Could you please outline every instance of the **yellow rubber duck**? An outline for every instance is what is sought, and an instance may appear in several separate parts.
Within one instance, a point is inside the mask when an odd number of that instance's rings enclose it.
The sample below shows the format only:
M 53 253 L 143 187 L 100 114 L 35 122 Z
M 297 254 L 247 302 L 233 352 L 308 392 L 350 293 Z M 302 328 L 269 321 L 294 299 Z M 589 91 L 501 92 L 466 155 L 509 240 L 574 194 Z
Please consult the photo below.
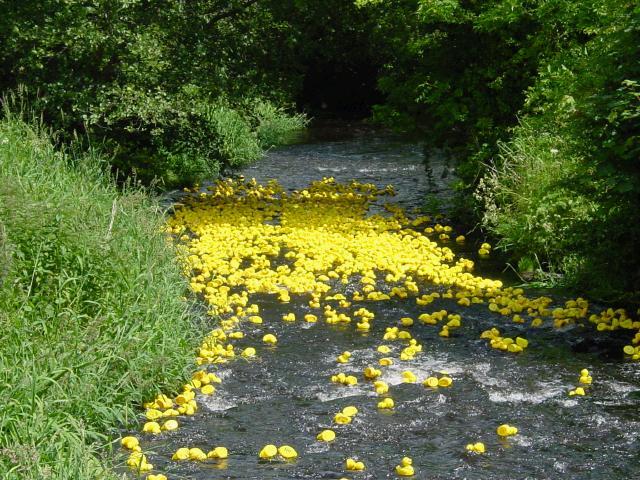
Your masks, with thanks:
M 270 460 L 274 458 L 278 453 L 278 448 L 274 445 L 272 444 L 268 444 L 263 447 L 259 453 L 259 458 L 260 458 L 264 460 Z
M 156 409 L 150 408 L 152 409 L 147 409 L 145 415 L 148 420 L 157 420 L 157 419 L 162 417 L 162 412 Z
M 149 421 L 151 422 L 146 422 L 143 427 L 143 432 L 148 433 L 154 434 L 158 434 L 161 432 L 161 428 L 159 424 L 158 423 L 154 421 Z
M 215 392 L 215 388 L 213 385 L 209 384 L 202 386 L 200 390 L 203 395 L 210 395 L 214 393 Z
M 579 377 L 579 382 L 586 385 L 591 385 L 592 383 L 592 377 L 590 376 L 583 376 Z
M 345 385 L 352 386 L 358 384 L 357 377 L 350 375 L 345 377 Z
M 170 420 L 165 421 L 161 428 L 166 431 L 171 431 L 176 430 L 179 426 L 178 422 L 174 419 L 170 419 Z
M 480 454 L 485 453 L 486 448 L 483 442 L 477 442 L 473 444 L 467 444 L 466 446 L 466 450 L 470 452 L 478 453 Z
M 139 447 L 139 441 L 136 437 L 132 436 L 126 436 L 121 439 L 121 444 L 124 448 L 128 449 L 133 450 L 137 447 Z
M 579 382 L 583 384 L 588 385 L 592 384 L 592 378 L 588 369 L 584 368 L 586 369 L 582 369 L 580 373 Z
M 346 351 L 337 357 L 337 362 L 340 363 L 347 363 L 350 359 L 352 355 L 349 351 Z
M 334 431 L 329 429 L 326 429 L 322 431 L 316 436 L 317 440 L 325 442 L 330 442 L 336 439 L 336 435 Z
M 263 336 L 263 342 L 267 344 L 274 345 L 277 343 L 277 338 L 275 335 L 271 334 L 267 334 Z
M 439 386 L 439 382 L 438 378 L 431 376 L 426 379 L 423 383 L 424 387 L 436 388 Z
M 518 429 L 515 427 L 511 426 L 507 424 L 503 424 L 498 427 L 496 431 L 499 436 L 505 437 L 514 435 L 518 433 Z
M 139 473 L 145 473 L 153 470 L 153 465 L 149 463 L 146 456 L 140 452 L 132 452 L 127 461 L 127 465 L 133 470 L 137 471 Z
M 452 317 L 454 316 L 449 316 L 450 320 L 448 321 L 446 325 L 448 329 L 454 328 L 458 328 L 461 326 L 461 322 L 459 317 L 458 316 Z
M 172 456 L 172 460 L 184 460 L 189 459 L 190 455 L 189 448 L 183 447 L 177 450 Z
M 369 380 L 373 380 L 380 376 L 382 374 L 381 370 L 375 368 L 373 367 L 369 366 L 364 369 L 364 370 L 363 374 L 365 378 Z
M 452 385 L 453 381 L 451 378 L 452 377 L 444 376 L 439 379 L 438 380 L 438 386 L 443 387 L 449 387 Z
M 382 401 L 378 402 L 377 407 L 380 409 L 393 409 L 395 405 L 393 399 L 388 397 L 389 398 L 384 398 Z
M 343 408 L 342 413 L 347 416 L 351 417 L 355 416 L 358 412 L 358 409 L 354 406 L 348 406 Z
M 226 447 L 218 446 L 220 447 L 216 447 L 207 454 L 207 458 L 212 459 L 227 459 L 229 454 L 228 455 L 228 450 Z
M 283 445 L 278 448 L 278 454 L 283 458 L 286 460 L 292 460 L 297 458 L 298 454 L 296 450 L 292 447 L 288 445 Z
M 405 383 L 414 383 L 418 380 L 417 379 L 416 375 L 412 372 L 407 370 L 408 371 L 403 371 L 401 375 L 402 375 L 403 381 Z
M 412 463 L 412 459 L 408 457 L 404 457 L 401 461 L 401 464 L 396 466 L 395 469 L 396 473 L 400 476 L 413 476 L 415 472 Z
M 351 423 L 352 419 L 352 417 L 344 414 L 345 413 L 339 412 L 335 414 L 334 418 L 334 422 L 338 424 L 342 424 L 342 425 Z
M 346 459 L 345 464 L 346 470 L 351 471 L 362 471 L 366 469 L 365 465 L 363 462 L 354 460 L 353 458 L 350 458 Z
M 472 300 L 467 297 L 462 297 L 464 298 L 460 298 L 457 302 L 459 305 L 467 307 L 471 305 L 472 302 L 470 301 Z
M 383 340 L 396 340 L 398 337 L 398 328 L 396 327 L 387 327 L 385 333 L 383 336 Z M 382 346 L 378 348 L 378 352 L 383 353 L 389 353 L 390 349 L 386 351 L 385 352 L 386 348 L 381 350 Z
M 246 347 L 241 353 L 242 356 L 246 358 L 250 358 L 255 357 L 256 353 L 256 349 L 252 347 Z
M 357 330 L 364 332 L 368 332 L 369 331 L 371 327 L 370 323 L 366 320 L 361 321 L 363 322 L 358 322 L 356 325 Z
M 414 320 L 412 318 L 408 317 L 404 317 L 400 319 L 401 325 L 405 327 L 409 327 L 413 325 L 414 324 Z
M 383 395 L 389 392 L 389 386 L 386 382 L 378 380 L 374 382 L 374 386 L 375 390 L 378 395 Z
M 399 339 L 406 340 L 410 340 L 412 337 L 411 333 L 407 331 L 403 330 L 397 332 L 397 338 Z
M 207 455 L 199 448 L 195 447 L 189 449 L 189 459 L 195 461 L 203 461 L 207 459 Z

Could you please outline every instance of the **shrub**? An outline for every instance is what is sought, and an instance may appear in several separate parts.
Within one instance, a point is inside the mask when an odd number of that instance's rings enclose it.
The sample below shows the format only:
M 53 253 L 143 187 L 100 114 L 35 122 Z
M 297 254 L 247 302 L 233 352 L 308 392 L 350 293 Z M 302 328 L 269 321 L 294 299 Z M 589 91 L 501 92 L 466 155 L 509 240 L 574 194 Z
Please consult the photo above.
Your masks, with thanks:
M 289 114 L 284 108 L 279 107 L 268 101 L 262 99 L 258 99 L 249 104 L 249 108 L 248 115 L 255 127 L 259 143 L 262 148 L 268 148 L 289 143 L 295 139 L 296 134 L 306 127 L 308 122 L 306 117 L 301 114 Z

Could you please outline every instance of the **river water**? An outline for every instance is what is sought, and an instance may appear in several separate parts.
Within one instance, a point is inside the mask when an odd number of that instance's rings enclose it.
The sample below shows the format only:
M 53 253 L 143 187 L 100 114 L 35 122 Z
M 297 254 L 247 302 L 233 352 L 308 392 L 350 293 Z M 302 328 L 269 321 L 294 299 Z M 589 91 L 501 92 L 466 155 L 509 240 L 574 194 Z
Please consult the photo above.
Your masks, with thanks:
M 265 295 L 251 298 L 260 305 L 265 324 L 279 339 L 277 347 L 262 348 L 258 360 L 240 360 L 212 368 L 223 380 L 215 395 L 197 399 L 201 410 L 193 417 L 180 418 L 181 429 L 144 439 L 145 450 L 154 466 L 170 478 L 215 479 L 363 479 L 396 478 L 394 468 L 403 456 L 412 457 L 418 479 L 640 479 L 640 367 L 622 360 L 621 347 L 628 339 L 614 332 L 609 336 L 594 335 L 592 325 L 533 329 L 527 325 L 508 325 L 509 332 L 527 337 L 531 346 L 519 356 L 489 349 L 479 333 L 494 326 L 501 328 L 505 322 L 482 305 L 473 305 L 463 310 L 464 325 L 449 339 L 440 338 L 436 327 L 416 324 L 411 332 L 424 346 L 424 352 L 408 364 L 398 363 L 385 369 L 382 379 L 392 386 L 396 409 L 387 412 L 376 409 L 378 398 L 366 381 L 349 388 L 332 384 L 328 377 L 339 371 L 360 375 L 364 368 L 377 362 L 376 348 L 388 323 L 376 321 L 368 335 L 343 326 L 281 322 L 281 316 L 291 311 L 307 312 L 306 300 L 284 305 Z M 393 200 L 409 210 L 421 206 L 425 196 L 432 196 L 445 206 L 450 199 L 451 164 L 442 153 L 430 153 L 426 166 L 423 146 L 366 130 L 337 133 L 318 132 L 308 142 L 275 150 L 242 174 L 262 182 L 275 178 L 287 189 L 301 189 L 324 176 L 395 186 L 398 194 Z M 179 447 L 199 447 L 206 451 L 219 444 L 228 447 L 231 456 L 225 462 L 172 462 L 171 455 Z M 416 318 L 423 310 L 412 299 L 368 303 L 378 319 Z M 402 382 L 401 372 L 409 368 L 421 379 L 445 370 L 455 379 L 452 387 L 433 390 Z M 266 443 L 293 445 L 301 456 L 294 462 L 258 462 L 257 453 Z M 588 368 L 595 381 L 585 397 L 568 397 L 582 368 Z M 360 410 L 350 425 L 333 425 L 333 415 L 349 404 Z M 244 329 L 247 344 L 259 345 L 265 328 L 252 324 Z M 368 469 L 359 473 L 344 471 L 344 460 L 352 455 L 364 461 Z M 502 440 L 494 432 L 502 422 L 517 426 L 520 434 Z M 339 438 L 330 444 L 316 442 L 315 435 L 324 428 L 334 428 Z M 466 443 L 484 441 L 487 451 L 484 455 L 469 455 L 465 450 Z M 439 298 L 430 306 L 434 309 L 460 310 L 453 300 Z M 343 366 L 336 365 L 336 357 L 345 350 L 352 352 L 352 362 Z M 472 257 L 477 245 L 451 247 L 458 253 Z

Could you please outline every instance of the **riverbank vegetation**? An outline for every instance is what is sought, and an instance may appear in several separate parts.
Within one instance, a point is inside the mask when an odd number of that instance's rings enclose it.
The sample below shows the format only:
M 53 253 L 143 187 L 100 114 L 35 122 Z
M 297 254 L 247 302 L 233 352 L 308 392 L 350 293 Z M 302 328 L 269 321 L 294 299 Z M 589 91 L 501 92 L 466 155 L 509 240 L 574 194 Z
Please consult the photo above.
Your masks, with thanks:
M 177 1 L 60 2 L 51 1 L 14 3 L 0 21 L 0 37 L 5 47 L 0 54 L 0 89 L 15 89 L 24 84 L 35 108 L 43 111 L 46 122 L 70 137 L 79 131 L 110 155 L 112 168 L 122 179 L 130 176 L 165 187 L 192 183 L 257 160 L 266 148 L 288 141 L 307 121 L 292 109 L 294 102 L 313 116 L 366 116 L 398 130 L 419 132 L 427 146 L 448 148 L 457 156 L 461 205 L 493 235 L 521 269 L 607 298 L 640 289 L 640 260 L 636 246 L 640 237 L 637 216 L 640 199 L 639 135 L 640 125 L 639 9 L 634 3 L 617 0 L 559 1 L 554 0 L 470 2 L 456 0 L 254 1 Z
M 258 159 L 265 148 L 284 141 L 305 124 L 305 117 L 288 111 L 291 78 L 270 52 L 280 50 L 279 43 L 286 40 L 287 25 L 277 23 L 268 9 L 255 7 L 255 1 L 218 2 L 213 0 L 186 3 L 181 1 L 114 1 L 93 0 L 89 2 L 48 0 L 40 2 L 15 2 L 6 9 L 0 22 L 0 90 L 15 89 L 25 86 L 33 108 L 42 112 L 47 123 L 72 138 L 75 132 L 89 135 L 93 143 L 112 157 L 112 168 L 121 176 L 134 176 L 146 183 L 159 181 L 165 187 L 191 183 L 217 176 L 222 169 L 242 166 Z
M 459 157 L 460 190 L 490 233 L 500 238 L 499 246 L 510 252 L 520 269 L 562 274 L 562 283 L 603 298 L 640 290 L 639 222 L 640 200 L 640 65 L 638 59 L 640 40 L 640 8 L 631 2 L 614 0 L 514 2 L 510 0 L 487 2 L 442 1 L 390 2 L 375 0 L 357 0 L 381 18 L 379 36 L 395 38 L 392 59 L 381 70 L 378 84 L 387 100 L 374 108 L 374 117 L 390 125 L 423 129 L 430 145 L 451 147 Z
M 160 230 L 162 219 L 157 205 L 144 191 L 127 187 L 119 192 L 104 171 L 107 162 L 92 153 L 61 152 L 42 127 L 30 125 L 6 112 L 0 124 L 0 397 L 0 477 L 4 479 L 52 479 L 111 478 L 100 457 L 110 445 L 112 429 L 135 422 L 134 408 L 155 395 L 162 386 L 171 392 L 185 374 L 184 354 L 192 349 L 195 341 L 194 315 L 188 315 L 185 284 L 174 252 Z

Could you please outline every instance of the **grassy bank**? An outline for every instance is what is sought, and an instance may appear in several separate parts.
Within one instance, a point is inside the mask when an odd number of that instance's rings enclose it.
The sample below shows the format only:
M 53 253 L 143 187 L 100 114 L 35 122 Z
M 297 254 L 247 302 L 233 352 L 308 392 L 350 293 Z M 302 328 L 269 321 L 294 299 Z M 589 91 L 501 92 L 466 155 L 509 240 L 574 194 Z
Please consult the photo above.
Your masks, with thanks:
M 187 315 L 188 305 L 181 299 L 186 289 L 174 253 L 159 230 L 163 218 L 155 204 L 144 192 L 134 189 L 121 194 L 112 184 L 95 154 L 62 154 L 53 149 L 51 135 L 6 113 L 0 125 L 0 399 L 0 479 L 58 479 L 109 478 L 108 464 L 103 460 L 110 444 L 109 432 L 134 420 L 134 407 L 160 390 L 169 391 L 184 376 L 185 354 L 191 350 L 194 329 Z
M 527 93 L 527 108 L 520 124 L 510 132 L 510 140 L 502 144 L 478 191 L 484 203 L 484 223 L 489 230 L 501 239 L 500 245 L 513 254 L 522 270 L 537 270 L 542 279 L 549 272 L 558 272 L 561 283 L 593 298 L 637 304 L 640 299 L 640 225 L 637 220 L 640 208 L 640 66 L 637 61 L 637 47 L 640 41 L 640 8 L 612 4 L 608 16 L 600 20 L 584 48 L 575 46 L 558 51 Z

